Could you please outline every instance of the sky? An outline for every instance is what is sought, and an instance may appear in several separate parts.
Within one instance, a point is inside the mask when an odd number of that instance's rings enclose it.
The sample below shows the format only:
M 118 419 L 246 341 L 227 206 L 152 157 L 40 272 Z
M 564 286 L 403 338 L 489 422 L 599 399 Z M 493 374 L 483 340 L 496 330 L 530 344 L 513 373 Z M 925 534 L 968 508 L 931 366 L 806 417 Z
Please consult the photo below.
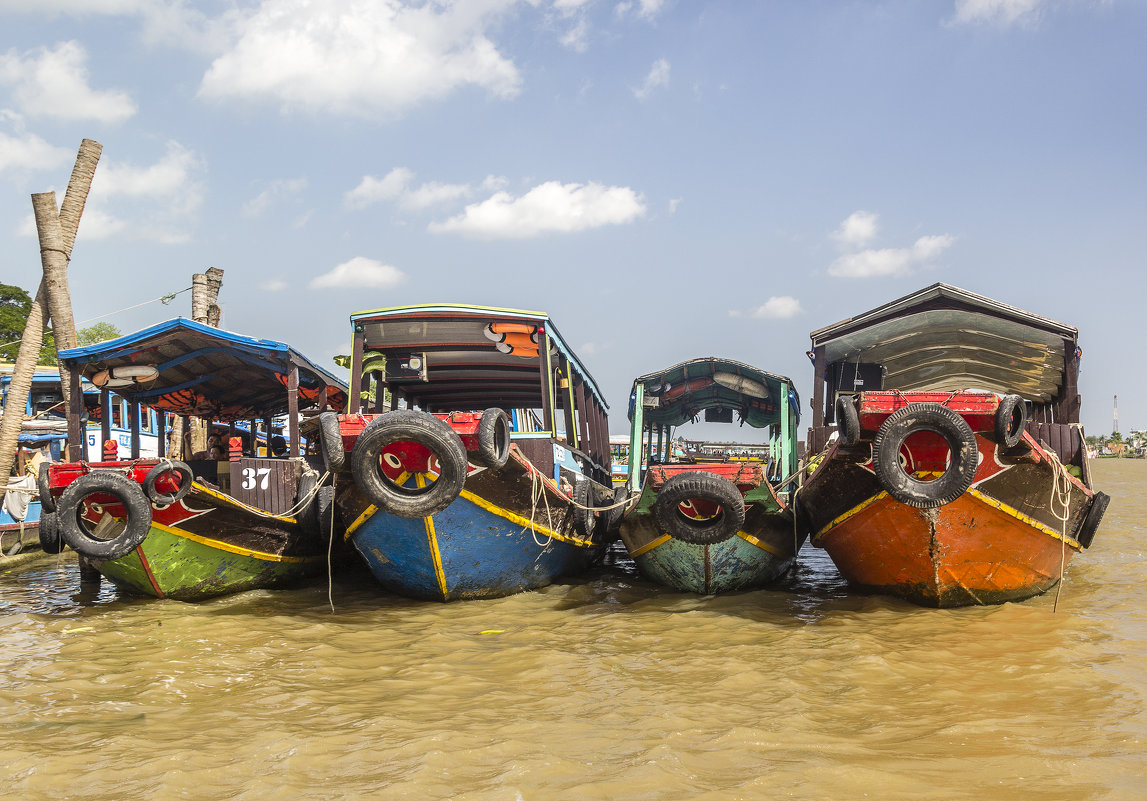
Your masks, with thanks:
M 104 146 L 72 254 L 69 276 L 77 325 L 106 320 L 126 333 L 190 312 L 190 292 L 159 302 L 209 267 L 223 268 L 223 328 L 285 342 L 337 373 L 330 357 L 349 352 L 351 312 L 398 305 L 455 302 L 545 311 L 578 354 L 611 403 L 610 431 L 627 432 L 626 407 L 632 378 L 695 357 L 720 355 L 792 378 L 803 402 L 802 432 L 811 422 L 810 332 L 941 281 L 1080 328 L 1082 417 L 1087 433 L 1110 433 L 1118 395 L 1120 432 L 1147 428 L 1147 370 L 1139 370 L 1147 199 L 1147 6 L 1142 0 L 754 0 L 257 0 L 249 2 L 158 0 L 0 0 L 0 281 L 35 292 L 42 274 L 29 195 L 54 190 L 61 201 L 82 138 Z

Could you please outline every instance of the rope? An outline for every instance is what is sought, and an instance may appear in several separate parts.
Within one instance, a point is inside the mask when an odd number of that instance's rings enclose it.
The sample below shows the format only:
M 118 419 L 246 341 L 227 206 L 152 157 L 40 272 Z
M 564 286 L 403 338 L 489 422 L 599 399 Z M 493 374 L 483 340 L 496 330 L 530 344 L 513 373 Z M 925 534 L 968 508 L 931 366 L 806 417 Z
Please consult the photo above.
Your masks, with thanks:
M 336 612 L 333 602 L 333 559 L 332 555 L 335 530 L 335 524 L 336 510 L 333 505 L 333 500 L 330 518 L 330 526 L 327 556 L 328 578 L 328 600 L 332 613 Z M 337 480 L 337 475 L 332 478 L 332 488 L 336 488 Z M 337 488 L 333 496 L 337 499 Z
M 1062 588 L 1066 559 L 1066 539 L 1067 523 L 1071 516 L 1070 504 L 1071 496 L 1071 482 L 1067 472 L 1060 461 L 1057 454 L 1046 448 L 1053 470 L 1052 485 L 1049 501 L 1049 512 L 1057 519 L 1061 521 L 1062 527 L 1060 540 L 1061 544 L 1061 556 L 1056 595 L 1053 604 L 1053 613 L 1057 610 L 1058 602 Z M 1057 505 L 1062 511 L 1057 511 Z

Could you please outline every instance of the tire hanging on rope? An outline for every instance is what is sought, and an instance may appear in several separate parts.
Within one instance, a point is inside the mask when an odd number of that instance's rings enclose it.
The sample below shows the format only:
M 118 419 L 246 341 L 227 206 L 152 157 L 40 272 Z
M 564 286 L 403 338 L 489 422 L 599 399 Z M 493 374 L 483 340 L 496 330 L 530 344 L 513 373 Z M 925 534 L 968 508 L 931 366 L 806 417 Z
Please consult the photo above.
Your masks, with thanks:
M 505 466 L 509 459 L 511 439 L 510 435 L 511 427 L 508 415 L 501 408 L 488 408 L 483 412 L 478 425 L 478 448 L 477 457 L 479 462 L 490 469 L 497 470 Z
M 1001 399 L 995 415 L 994 429 L 997 443 L 1004 448 L 1013 448 L 1022 440 L 1027 421 L 1027 414 L 1026 405 L 1022 397 L 1018 395 L 1006 395 Z
M 676 539 L 696 545 L 716 544 L 735 536 L 744 524 L 745 514 L 744 499 L 739 489 L 729 480 L 717 475 L 702 471 L 687 471 L 673 476 L 664 483 L 658 492 L 653 508 L 654 517 L 660 529 Z M 719 506 L 719 513 L 703 520 L 687 517 L 680 510 L 680 504 L 696 499 L 707 501 Z
M 835 406 L 836 410 L 837 427 L 840 443 L 847 446 L 856 445 L 860 439 L 861 431 L 857 407 L 854 399 L 849 395 L 841 395 L 837 397 Z
M 77 478 L 67 487 L 59 498 L 58 509 L 61 536 L 64 542 L 80 554 L 96 560 L 112 560 L 121 558 L 141 544 L 149 533 L 152 519 L 151 506 L 139 484 L 121 473 L 109 470 L 97 470 Z M 110 495 L 124 508 L 124 529 L 116 536 L 107 540 L 96 537 L 81 516 L 85 510 L 85 499 L 93 495 Z
M 178 502 L 188 494 L 194 481 L 194 476 L 189 465 L 181 461 L 169 460 L 164 459 L 151 468 L 146 475 L 142 485 L 145 496 L 155 505 L 168 506 Z M 160 493 L 156 488 L 156 484 L 159 478 L 171 472 L 178 474 L 180 478 L 177 490 L 171 493 Z
M 411 410 L 401 409 L 388 412 L 376 418 L 363 430 L 351 453 L 351 471 L 358 488 L 373 504 L 398 517 L 417 518 L 429 516 L 449 505 L 458 497 L 465 483 L 468 462 L 464 445 L 449 424 L 431 415 Z M 389 479 L 383 471 L 380 462 L 382 451 L 389 445 L 404 441 L 416 443 L 426 448 L 439 462 L 439 475 L 429 486 L 418 488 L 403 487 Z
M 882 488 L 896 501 L 915 508 L 936 508 L 955 501 L 971 486 L 978 466 L 978 451 L 975 435 L 968 423 L 956 412 L 937 403 L 912 403 L 891 414 L 881 425 L 873 441 L 873 463 L 876 476 Z M 949 464 L 940 477 L 930 481 L 924 481 L 906 473 L 900 459 L 900 450 L 909 437 L 921 431 L 934 432 L 944 439 L 950 451 Z

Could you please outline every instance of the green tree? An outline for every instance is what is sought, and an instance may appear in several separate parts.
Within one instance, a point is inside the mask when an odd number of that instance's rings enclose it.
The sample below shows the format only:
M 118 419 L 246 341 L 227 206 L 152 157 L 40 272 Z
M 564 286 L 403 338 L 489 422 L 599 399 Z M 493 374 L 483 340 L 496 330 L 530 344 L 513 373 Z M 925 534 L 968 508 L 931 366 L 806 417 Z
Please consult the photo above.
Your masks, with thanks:
M 0 284 L 0 359 L 14 362 L 18 353 L 21 339 L 32 304 L 31 296 L 23 289 L 14 285 Z M 50 329 L 45 331 L 44 340 L 37 363 L 41 365 L 53 365 L 57 364 L 56 349 L 53 335 Z
M 100 322 L 91 326 L 81 329 L 77 333 L 77 345 L 81 347 L 97 344 L 121 336 L 120 330 L 115 326 L 107 322 Z

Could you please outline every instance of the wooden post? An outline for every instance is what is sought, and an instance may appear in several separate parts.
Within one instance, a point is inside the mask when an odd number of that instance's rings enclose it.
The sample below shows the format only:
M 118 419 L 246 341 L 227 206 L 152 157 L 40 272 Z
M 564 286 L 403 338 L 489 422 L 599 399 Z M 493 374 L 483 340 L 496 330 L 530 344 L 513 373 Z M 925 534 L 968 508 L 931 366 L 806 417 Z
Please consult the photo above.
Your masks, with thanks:
M 362 392 L 364 379 L 361 375 L 364 346 L 364 333 L 360 326 L 356 324 L 352 342 L 351 373 L 348 384 L 350 392 L 347 410 L 349 414 L 360 414 L 362 410 Z
M 299 373 L 297 365 L 291 365 L 288 377 L 288 430 L 289 448 L 288 453 L 289 457 L 294 458 L 300 456 L 300 436 L 298 418 L 299 405 L 298 400 Z M 268 419 L 268 455 L 271 455 L 270 440 L 271 434 Z
M 130 444 L 131 456 L 132 460 L 140 458 L 141 444 L 141 437 L 140 430 L 141 426 L 140 413 L 140 404 L 136 399 L 128 402 L 128 408 L 130 420 Z

